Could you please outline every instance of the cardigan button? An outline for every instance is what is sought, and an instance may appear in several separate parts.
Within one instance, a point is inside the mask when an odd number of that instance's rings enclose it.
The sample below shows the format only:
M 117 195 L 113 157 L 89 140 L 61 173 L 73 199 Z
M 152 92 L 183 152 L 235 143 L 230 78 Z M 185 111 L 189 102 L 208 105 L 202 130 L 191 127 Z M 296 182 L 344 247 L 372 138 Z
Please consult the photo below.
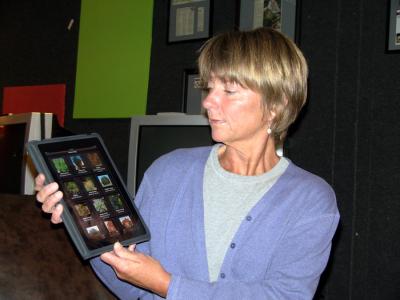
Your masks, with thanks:
M 237 246 L 236 245 L 235 243 L 231 243 L 230 247 L 233 249 Z
M 248 221 L 251 221 L 252 219 L 252 217 L 250 215 L 246 217 L 247 222 Z
M 220 276 L 223 280 L 226 276 L 225 273 L 221 273 Z

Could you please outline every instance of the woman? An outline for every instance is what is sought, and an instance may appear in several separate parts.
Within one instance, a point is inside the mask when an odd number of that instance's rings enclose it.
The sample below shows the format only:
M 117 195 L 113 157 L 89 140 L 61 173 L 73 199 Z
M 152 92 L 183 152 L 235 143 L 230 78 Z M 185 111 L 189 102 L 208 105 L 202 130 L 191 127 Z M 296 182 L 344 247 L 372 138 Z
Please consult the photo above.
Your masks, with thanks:
M 209 93 L 203 102 L 212 130 L 212 137 L 218 144 L 212 147 L 177 150 L 158 159 L 146 172 L 135 200 L 152 234 L 151 241 L 126 248 L 117 243 L 112 251 L 92 260 L 93 268 L 106 285 L 121 299 L 156 299 L 163 296 L 169 299 L 312 299 L 320 276 L 328 260 L 332 237 L 336 229 L 339 217 L 334 194 L 329 185 L 321 179 L 297 167 L 286 158 L 276 156 L 276 146 L 282 144 L 289 126 L 294 121 L 306 99 L 307 81 L 307 65 L 301 52 L 290 40 L 275 30 L 261 28 L 248 32 L 231 32 L 214 37 L 203 46 L 199 59 L 200 76 Z M 43 203 L 43 211 L 52 212 L 52 222 L 59 223 L 62 211 L 60 205 L 55 206 L 62 195 L 55 183 L 43 187 L 44 178 L 41 174 L 37 179 L 37 199 Z

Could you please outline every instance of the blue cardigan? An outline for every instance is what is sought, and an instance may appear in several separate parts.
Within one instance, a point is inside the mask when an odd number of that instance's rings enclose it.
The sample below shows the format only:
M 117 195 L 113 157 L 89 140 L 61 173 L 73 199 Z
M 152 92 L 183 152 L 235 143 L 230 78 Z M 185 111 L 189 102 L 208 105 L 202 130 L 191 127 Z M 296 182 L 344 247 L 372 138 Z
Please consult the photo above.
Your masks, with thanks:
M 202 197 L 204 169 L 211 147 L 175 150 L 159 159 L 148 169 L 143 179 L 135 201 L 153 236 L 150 241 L 137 246 L 138 250 L 146 253 L 159 260 L 172 277 L 168 292 L 167 299 L 195 300 L 218 299 L 312 299 L 318 284 L 319 278 L 327 263 L 331 246 L 331 240 L 338 224 L 339 216 L 334 193 L 330 186 L 320 178 L 299 168 L 290 162 L 289 166 L 275 184 L 251 210 L 241 224 L 224 259 L 218 281 L 210 284 L 205 243 L 203 203 Z M 160 297 L 119 280 L 112 269 L 98 258 L 90 261 L 95 271 L 102 281 L 121 299 L 160 299 Z

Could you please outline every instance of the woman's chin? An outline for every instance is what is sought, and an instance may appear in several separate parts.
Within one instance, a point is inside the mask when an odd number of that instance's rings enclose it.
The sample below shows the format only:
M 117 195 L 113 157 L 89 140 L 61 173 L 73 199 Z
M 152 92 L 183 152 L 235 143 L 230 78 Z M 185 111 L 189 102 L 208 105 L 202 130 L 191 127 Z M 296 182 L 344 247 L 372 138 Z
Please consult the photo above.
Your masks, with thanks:
M 227 139 L 225 138 L 224 137 L 224 136 L 215 132 L 212 132 L 212 138 L 214 142 L 221 143 L 225 143 L 223 142 Z

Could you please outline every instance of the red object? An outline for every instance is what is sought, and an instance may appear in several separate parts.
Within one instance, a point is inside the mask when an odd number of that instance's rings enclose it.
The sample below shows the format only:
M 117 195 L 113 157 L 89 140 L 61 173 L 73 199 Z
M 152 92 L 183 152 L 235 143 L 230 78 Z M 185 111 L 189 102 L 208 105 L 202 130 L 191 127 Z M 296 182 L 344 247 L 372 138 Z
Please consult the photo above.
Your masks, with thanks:
M 56 115 L 61 126 L 65 125 L 64 124 L 65 104 L 66 84 L 53 84 L 49 85 L 22 86 L 12 87 L 4 87 L 3 94 L 3 114 L 10 113 L 41 112 L 48 112 Z

